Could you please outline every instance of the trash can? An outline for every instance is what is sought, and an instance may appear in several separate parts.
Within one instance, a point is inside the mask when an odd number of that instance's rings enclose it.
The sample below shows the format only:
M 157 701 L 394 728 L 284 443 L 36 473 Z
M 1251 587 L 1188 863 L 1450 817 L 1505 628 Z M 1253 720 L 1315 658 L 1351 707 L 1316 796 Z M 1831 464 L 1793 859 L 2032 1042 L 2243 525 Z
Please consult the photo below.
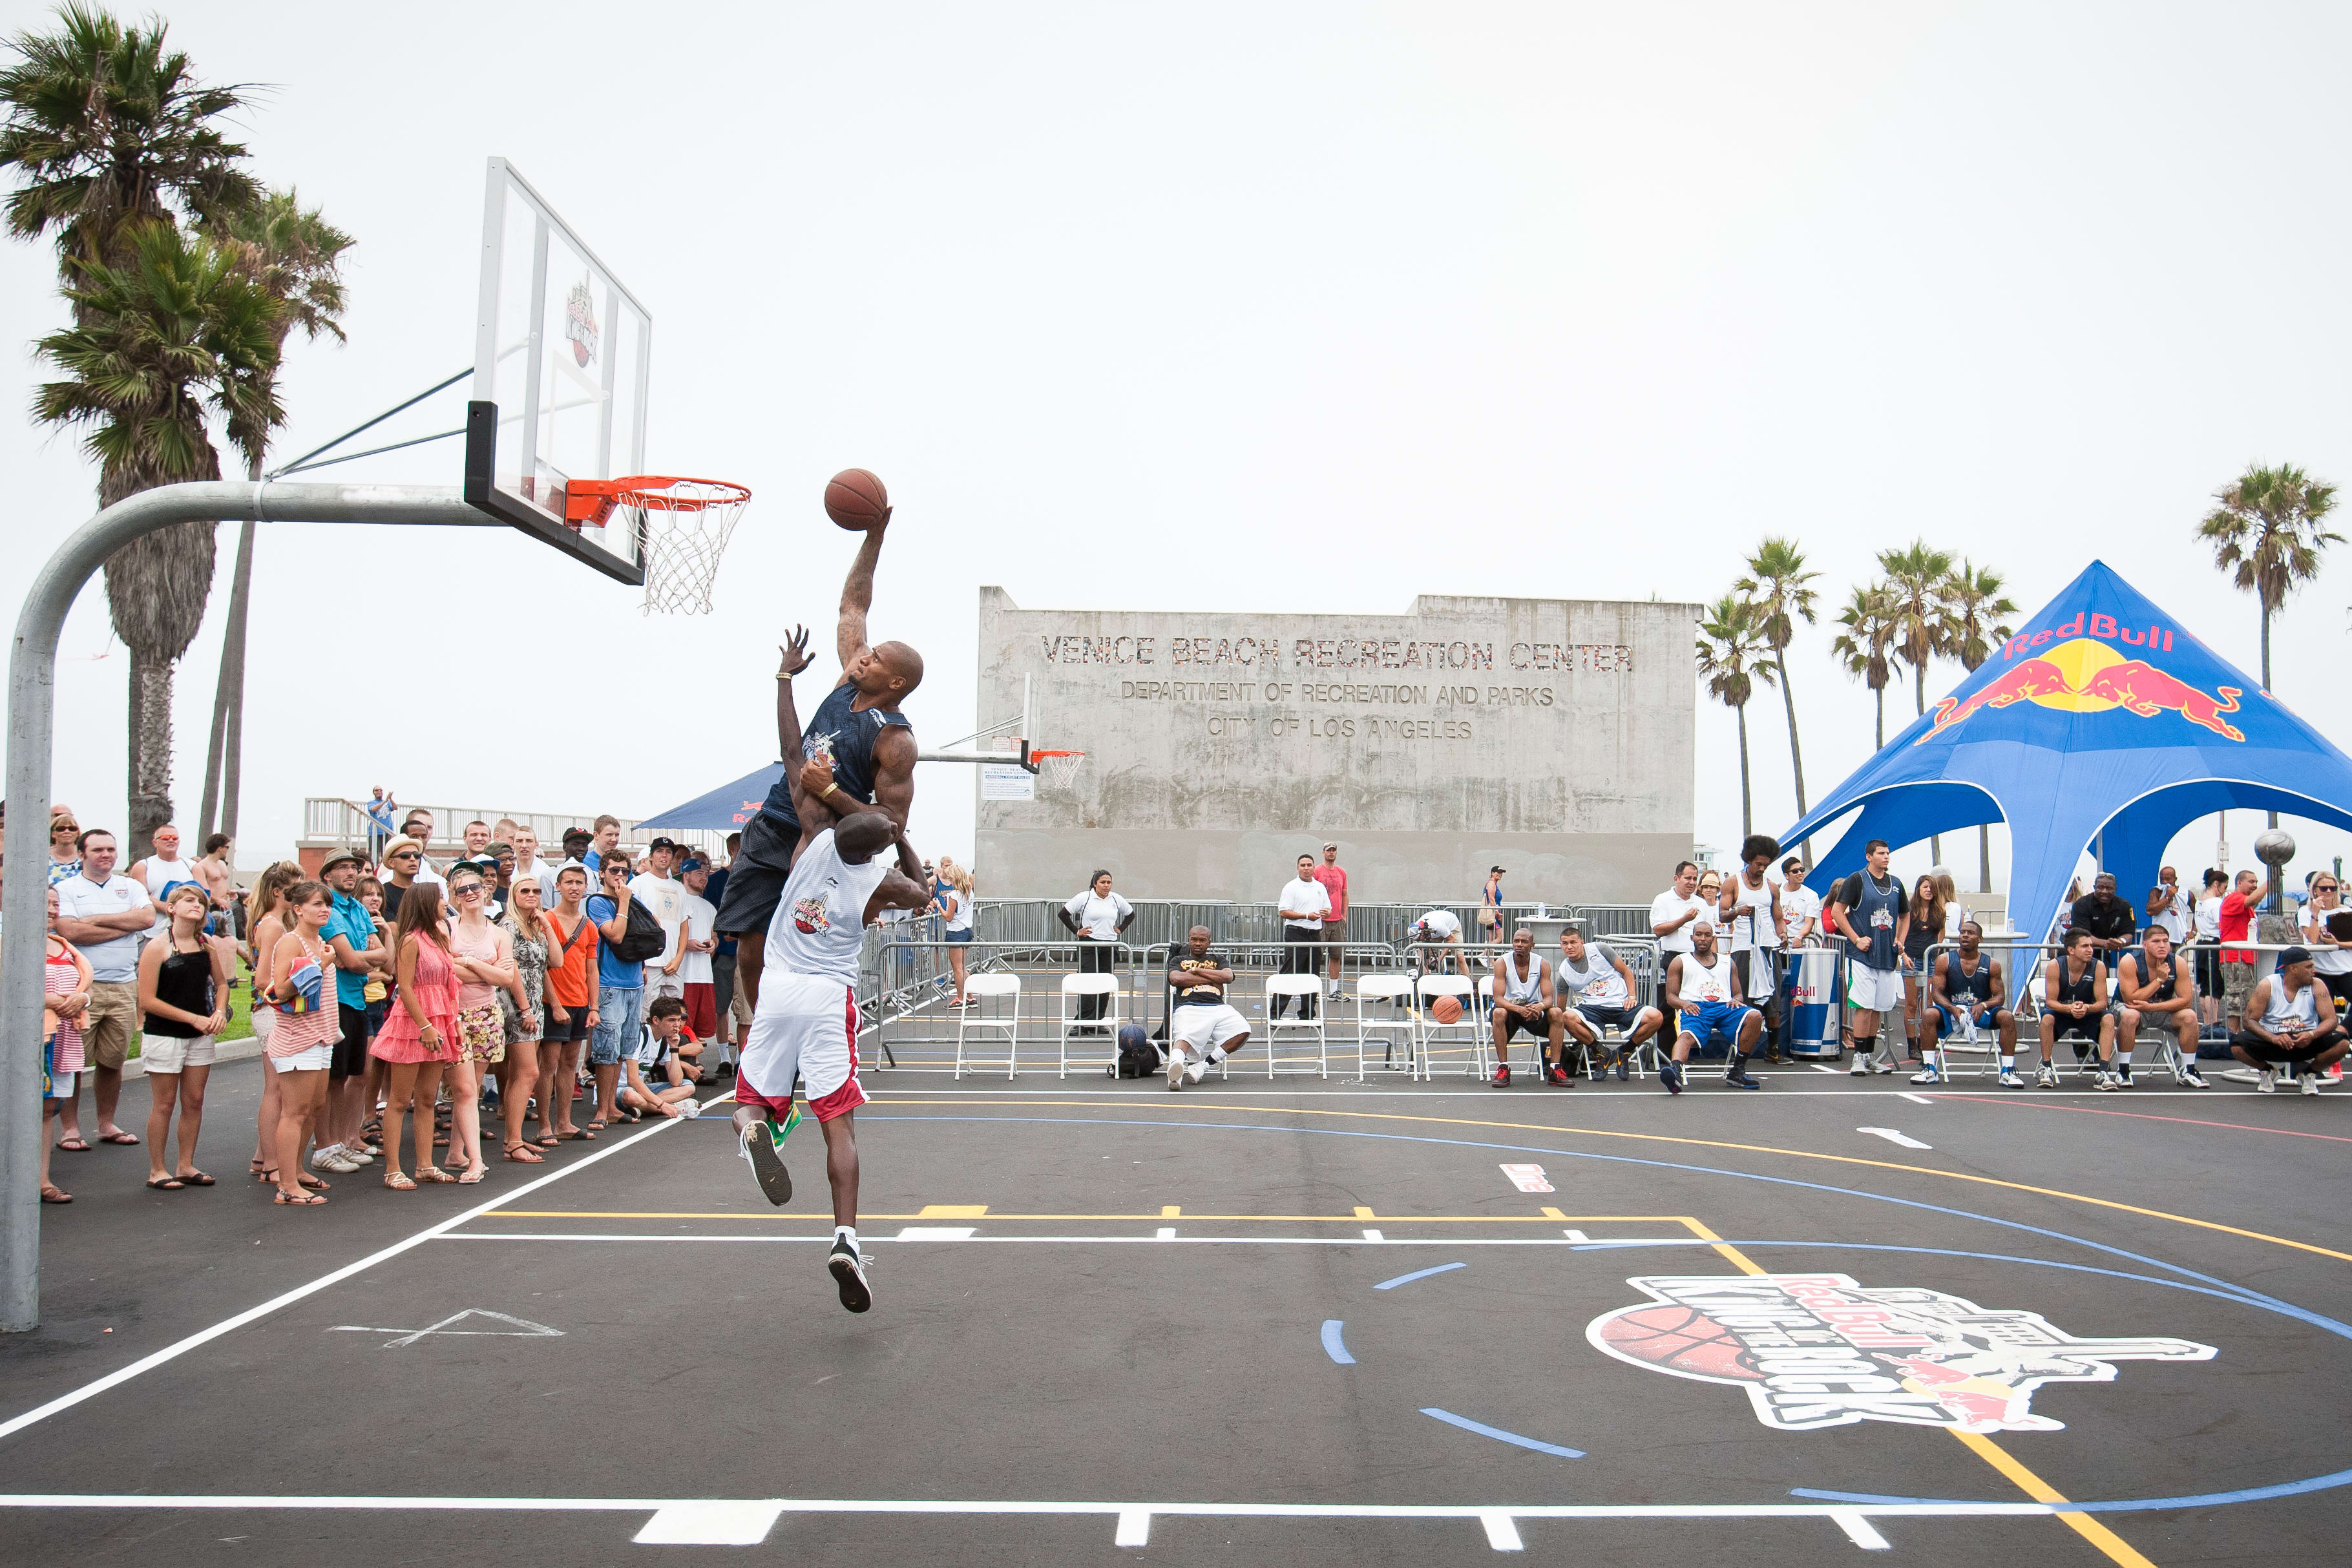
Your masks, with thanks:
M 1836 1059 L 1841 1053 L 1839 1010 L 1843 1001 L 1843 967 L 1839 952 L 1826 947 L 1801 948 L 1788 955 L 1782 1001 L 1787 1011 L 1790 1053 L 1795 1057 Z

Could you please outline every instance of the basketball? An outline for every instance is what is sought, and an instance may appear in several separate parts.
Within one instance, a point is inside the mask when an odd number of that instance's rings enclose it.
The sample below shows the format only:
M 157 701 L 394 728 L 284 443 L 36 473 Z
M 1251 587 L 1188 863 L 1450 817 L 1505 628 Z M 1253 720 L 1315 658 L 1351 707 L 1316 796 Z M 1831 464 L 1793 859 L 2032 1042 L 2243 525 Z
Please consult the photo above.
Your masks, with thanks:
M 1696 1375 L 1729 1380 L 1752 1379 L 1758 1375 L 1746 1364 L 1744 1350 L 1737 1337 L 1701 1312 L 1683 1306 L 1663 1304 L 1617 1314 L 1605 1321 L 1601 1334 L 1611 1348 L 1643 1362 Z
M 1451 1025 L 1460 1022 L 1463 1013 L 1463 1008 L 1459 998 L 1449 994 L 1437 997 L 1430 1007 L 1433 1020 L 1442 1025 Z
M 887 490 L 878 476 L 863 468 L 851 468 L 836 474 L 826 485 L 824 500 L 828 516 L 839 527 L 846 530 L 866 532 L 886 520 L 888 511 Z

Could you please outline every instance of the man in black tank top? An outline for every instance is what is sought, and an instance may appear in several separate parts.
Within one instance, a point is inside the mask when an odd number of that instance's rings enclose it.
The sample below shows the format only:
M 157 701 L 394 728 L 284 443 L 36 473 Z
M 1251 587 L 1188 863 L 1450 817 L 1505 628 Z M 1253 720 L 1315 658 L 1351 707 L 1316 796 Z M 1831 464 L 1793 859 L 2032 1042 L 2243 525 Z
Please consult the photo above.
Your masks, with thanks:
M 2175 951 L 2168 927 L 2152 924 L 2142 936 L 2141 947 L 2125 954 L 2117 967 L 2117 988 L 2121 1002 L 2119 1080 L 2126 1088 L 2130 1083 L 2131 1053 L 2142 1024 L 2172 1032 L 2179 1054 L 2172 1067 L 2177 1081 L 2192 1088 L 2208 1086 L 2195 1064 L 2198 1048 L 2197 990 L 2187 957 Z
M 791 681 L 808 664 L 803 630 L 783 649 L 776 710 L 779 752 L 786 766 L 759 813 L 744 827 L 741 851 L 733 864 L 715 930 L 738 939 L 737 988 L 755 1010 L 766 931 L 800 849 L 848 813 L 879 808 L 904 831 L 912 806 L 917 745 L 899 704 L 921 683 L 924 661 L 912 646 L 897 642 L 868 644 L 867 625 L 876 568 L 890 515 L 867 532 L 847 575 L 835 634 L 843 674 L 803 727 L 794 708 Z
M 2095 939 L 2090 932 L 2076 928 L 2065 932 L 2063 955 L 2045 963 L 2043 1010 L 2040 1024 L 2042 1058 L 2037 1076 L 2038 1087 L 2052 1089 L 2061 1087 L 2055 1062 L 2056 1042 L 2063 1038 L 2072 1040 L 2078 1061 L 2085 1053 L 2085 1045 L 2095 1045 L 2100 1065 L 2095 1075 L 2095 1087 L 2106 1092 L 2117 1087 L 2111 1071 L 2116 1019 L 2107 1007 L 2108 989 L 2105 966 L 2099 960 Z
M 2023 1087 L 2014 1071 L 2016 1021 L 2014 1013 L 2004 1005 L 2007 995 L 2001 964 L 1981 951 L 1982 926 L 1972 918 L 1961 924 L 1958 949 L 1937 956 L 1928 974 L 1928 1007 L 1923 1019 L 1922 1051 L 1925 1070 L 1912 1078 L 1914 1083 L 1933 1084 L 1949 1082 L 1943 1057 L 1937 1046 L 1937 1038 L 1962 1032 L 1962 1019 L 1979 1030 L 1992 1029 L 1998 1035 L 2000 1082 L 2006 1087 Z

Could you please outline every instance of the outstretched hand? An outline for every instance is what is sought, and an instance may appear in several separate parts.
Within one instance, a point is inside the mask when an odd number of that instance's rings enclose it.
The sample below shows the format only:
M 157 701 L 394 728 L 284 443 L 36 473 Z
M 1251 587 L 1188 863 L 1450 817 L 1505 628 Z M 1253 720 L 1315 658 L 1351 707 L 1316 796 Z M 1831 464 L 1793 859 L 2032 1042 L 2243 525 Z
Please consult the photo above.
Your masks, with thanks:
M 779 674 L 784 675 L 795 674 L 809 665 L 811 659 L 807 646 L 810 635 L 806 627 L 796 625 L 786 643 L 779 645 L 781 658 Z

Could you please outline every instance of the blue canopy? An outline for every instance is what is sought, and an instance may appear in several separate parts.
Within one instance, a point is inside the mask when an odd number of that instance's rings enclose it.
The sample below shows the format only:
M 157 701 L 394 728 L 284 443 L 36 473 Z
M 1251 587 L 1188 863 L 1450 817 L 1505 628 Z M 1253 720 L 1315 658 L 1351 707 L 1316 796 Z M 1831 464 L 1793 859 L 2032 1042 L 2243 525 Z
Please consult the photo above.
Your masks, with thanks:
M 759 811 L 771 788 L 782 773 L 783 764 L 779 761 L 765 766 L 736 780 L 640 821 L 638 830 L 702 830 L 725 831 L 739 830 Z
M 2191 820 L 2226 809 L 2276 810 L 2352 830 L 2352 759 L 2105 566 L 2096 560 L 1981 665 L 1780 836 L 1790 845 L 1860 806 L 1860 814 L 1808 879 L 1818 893 L 1861 865 L 1868 839 L 1901 845 L 1985 822 L 2006 821 L 2011 843 L 2010 906 L 2012 927 L 2039 936 L 2054 921 L 2081 855 L 2095 842 L 2127 901 L 2154 884 L 2167 844 Z

